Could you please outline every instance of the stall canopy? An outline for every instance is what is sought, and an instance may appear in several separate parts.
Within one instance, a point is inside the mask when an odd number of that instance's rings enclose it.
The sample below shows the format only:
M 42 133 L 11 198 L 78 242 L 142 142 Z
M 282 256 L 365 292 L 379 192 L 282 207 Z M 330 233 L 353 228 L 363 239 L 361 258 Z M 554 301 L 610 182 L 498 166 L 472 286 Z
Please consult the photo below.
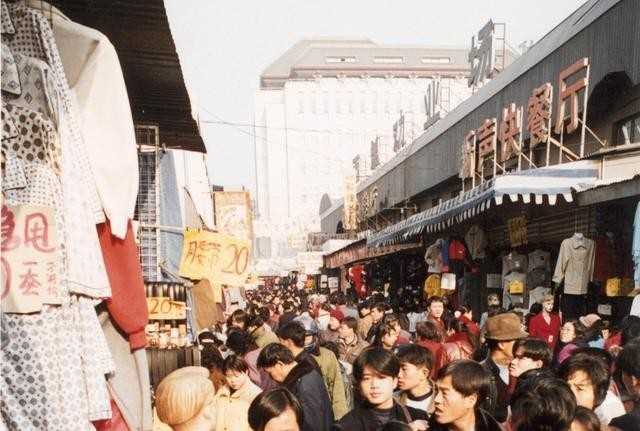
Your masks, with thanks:
M 458 196 L 373 234 L 367 238 L 367 245 L 377 247 L 404 242 L 410 238 L 423 232 L 436 232 L 481 213 L 494 205 L 501 205 L 505 196 L 512 202 L 516 202 L 555 205 L 559 196 L 567 202 L 573 202 L 573 193 L 592 187 L 599 178 L 599 162 L 591 160 L 580 161 L 536 169 L 515 172 L 493 178 Z
M 106 35 L 115 48 L 123 71 L 135 124 L 158 126 L 160 131 L 160 142 L 167 148 L 206 152 L 205 146 L 192 112 L 191 103 L 184 80 L 178 56 L 170 28 L 163 0 L 149 0 L 145 1 L 125 0 L 52 0 L 49 2 L 72 20 L 76 22 L 95 29 Z M 46 16 L 46 6 L 43 9 Z

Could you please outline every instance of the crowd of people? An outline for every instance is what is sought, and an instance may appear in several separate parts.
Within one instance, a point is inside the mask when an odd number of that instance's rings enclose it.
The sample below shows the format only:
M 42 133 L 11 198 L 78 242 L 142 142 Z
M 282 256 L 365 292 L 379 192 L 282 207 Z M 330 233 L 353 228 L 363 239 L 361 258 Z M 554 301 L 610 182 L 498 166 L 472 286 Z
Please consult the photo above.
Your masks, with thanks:
M 393 311 L 383 295 L 376 294 L 356 304 L 340 292 L 312 296 L 291 286 L 248 291 L 248 309 L 233 311 L 226 324 L 198 334 L 198 341 L 202 349 L 202 367 L 187 367 L 171 373 L 160 384 L 154 397 L 159 418 L 175 430 L 323 431 L 328 430 L 361 431 L 393 430 L 522 431 L 640 431 L 640 317 L 628 315 L 616 329 L 593 313 L 564 323 L 554 307 L 554 296 L 546 296 L 526 314 L 500 308 L 491 297 L 488 311 L 479 317 L 463 306 L 451 310 L 447 300 L 435 295 L 424 302 L 423 312 L 406 314 Z

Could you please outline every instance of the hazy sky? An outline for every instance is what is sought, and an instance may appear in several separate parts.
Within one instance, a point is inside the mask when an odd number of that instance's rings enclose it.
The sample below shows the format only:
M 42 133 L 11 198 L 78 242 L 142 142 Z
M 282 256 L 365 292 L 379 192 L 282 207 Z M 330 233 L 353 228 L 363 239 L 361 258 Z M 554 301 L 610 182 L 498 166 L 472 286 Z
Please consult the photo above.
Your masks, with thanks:
M 253 99 L 262 70 L 300 39 L 317 36 L 334 37 L 365 37 L 379 43 L 469 46 L 471 38 L 489 19 L 506 23 L 507 38 L 514 47 L 526 40 L 537 41 L 586 0 L 446 0 L 442 1 L 426 0 L 269 0 L 265 1 L 229 0 L 165 0 L 174 37 L 194 106 L 198 110 L 209 159 L 209 173 L 214 184 L 252 187 L 254 163 L 253 142 L 250 128 L 204 123 L 209 120 L 251 124 L 253 112 Z

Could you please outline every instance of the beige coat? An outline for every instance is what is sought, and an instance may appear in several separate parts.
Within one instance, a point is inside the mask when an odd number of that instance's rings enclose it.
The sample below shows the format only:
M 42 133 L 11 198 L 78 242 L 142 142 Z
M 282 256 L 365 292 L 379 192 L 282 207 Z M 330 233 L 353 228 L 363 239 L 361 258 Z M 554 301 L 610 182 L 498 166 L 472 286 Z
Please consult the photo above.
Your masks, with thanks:
M 251 403 L 261 392 L 259 388 L 248 379 L 244 386 L 239 390 L 231 394 L 228 386 L 224 386 L 220 388 L 216 395 L 216 431 L 251 431 L 248 421 L 248 410 Z

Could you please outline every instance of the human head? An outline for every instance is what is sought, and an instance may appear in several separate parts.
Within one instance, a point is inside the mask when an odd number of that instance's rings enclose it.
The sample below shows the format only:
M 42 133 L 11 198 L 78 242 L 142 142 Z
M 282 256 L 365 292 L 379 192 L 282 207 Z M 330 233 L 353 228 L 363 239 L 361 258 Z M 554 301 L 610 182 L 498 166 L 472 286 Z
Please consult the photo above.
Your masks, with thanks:
M 635 339 L 640 338 L 640 317 L 636 316 L 629 315 L 624 318 L 621 324 L 621 345 L 624 346 L 629 342 Z
M 247 320 L 246 325 L 246 329 L 252 333 L 263 326 L 265 322 L 265 320 L 258 314 L 257 314 L 250 316 Z
M 205 346 L 201 353 L 201 365 L 209 371 L 209 377 L 214 386 L 215 391 L 216 391 L 225 384 L 225 380 L 223 368 L 223 358 L 217 349 L 211 344 L 205 344 Z
M 395 345 L 398 339 L 399 333 L 395 326 L 386 322 L 380 327 L 376 337 L 376 344 L 386 349 L 391 350 Z
M 637 359 L 640 358 L 640 339 L 636 339 L 626 344 L 617 359 L 617 366 L 621 373 L 623 383 L 629 393 L 634 395 L 636 399 L 640 399 L 640 361 Z
M 230 355 L 224 360 L 223 369 L 227 385 L 234 391 L 243 387 L 249 379 L 248 374 L 248 365 L 244 359 L 236 355 Z
M 377 323 L 381 321 L 384 317 L 386 310 L 386 304 L 383 302 L 377 302 L 371 309 L 370 313 L 374 323 Z
M 398 380 L 399 388 L 403 390 L 410 390 L 423 384 L 429 380 L 429 376 L 433 366 L 433 356 L 431 352 L 425 348 L 421 346 L 413 344 L 407 344 L 399 348 L 397 355 L 400 365 L 399 379 Z
M 333 331 L 337 331 L 339 329 L 341 322 L 344 318 L 344 314 L 338 309 L 332 309 L 329 313 L 330 318 L 329 321 L 328 328 Z
M 545 294 L 542 300 L 542 304 L 543 310 L 547 312 L 547 313 L 551 313 L 553 311 L 554 303 L 554 296 L 550 294 Z
M 558 371 L 559 377 L 566 381 L 569 385 L 575 396 L 578 404 L 592 410 L 599 406 L 604 401 L 610 382 L 610 372 L 606 365 L 602 359 L 588 354 L 574 354 L 566 359 L 561 365 Z
M 488 396 L 490 385 L 490 377 L 480 363 L 470 360 L 457 360 L 440 369 L 437 376 L 436 387 L 436 393 L 434 399 L 436 421 L 441 424 L 451 424 L 469 415 L 474 414 Z
M 428 340 L 437 342 L 441 342 L 441 334 L 437 327 L 433 322 L 429 321 L 421 321 L 416 324 L 416 334 L 419 340 Z
M 361 318 L 366 316 L 369 315 L 371 310 L 368 301 L 362 301 L 362 302 L 358 304 L 358 311 Z
M 565 382 L 554 377 L 542 376 L 528 379 L 517 387 L 511 399 L 511 431 L 544 431 L 548 430 L 561 431 L 568 431 L 574 416 L 576 402 L 571 390 Z
M 357 319 L 351 316 L 346 316 L 341 322 L 339 329 L 339 337 L 343 340 L 351 340 L 356 334 L 358 323 Z
M 235 327 L 243 330 L 247 329 L 246 322 L 247 324 L 248 316 L 244 310 L 238 309 L 233 311 L 229 318 L 227 323 L 229 327 Z
M 205 429 L 215 429 L 216 422 L 215 401 L 215 392 L 213 384 L 208 378 L 209 374 L 208 370 L 202 367 L 184 367 L 169 374 L 159 384 L 155 394 L 155 403 L 159 419 L 176 430 Z
M 498 295 L 493 293 L 487 296 L 487 305 L 488 307 L 495 306 L 500 306 L 500 300 Z
M 442 297 L 434 296 L 429 299 L 428 304 L 428 313 L 430 317 L 437 319 L 441 319 L 444 312 L 444 302 Z
M 561 328 L 559 338 L 561 342 L 566 343 L 570 343 L 576 340 L 576 339 L 580 339 L 584 336 L 586 329 L 578 320 L 569 320 L 564 323 Z
M 303 423 L 303 411 L 300 404 L 294 395 L 285 388 L 281 387 L 260 393 L 253 401 L 250 406 L 248 412 L 248 422 L 253 431 L 300 431 Z
M 599 419 L 597 415 L 592 411 L 582 406 L 578 406 L 576 409 L 573 421 L 572 420 L 570 431 L 601 431 L 601 424 Z
M 262 349 L 258 357 L 257 366 L 265 370 L 275 382 L 281 383 L 285 380 L 288 374 L 295 364 L 294 356 L 288 348 L 279 343 L 270 343 Z
M 295 320 L 286 324 L 281 328 L 278 329 L 277 334 L 282 344 L 291 350 L 296 355 L 298 350 L 304 348 L 306 337 L 306 332 L 303 324 Z
M 393 392 L 397 385 L 400 366 L 398 359 L 389 351 L 379 348 L 371 348 L 363 351 L 355 360 L 353 366 L 353 375 L 357 386 L 363 398 L 374 407 L 383 408 L 390 408 L 389 403 L 393 404 Z
M 513 348 L 513 358 L 509 368 L 510 376 L 518 377 L 523 373 L 530 370 L 544 368 L 548 367 L 552 360 L 553 354 L 547 343 L 539 339 L 534 338 L 516 339 Z
M 501 313 L 488 318 L 485 327 L 486 332 L 485 335 L 488 347 L 492 355 L 501 355 L 509 360 L 513 358 L 513 346 L 516 340 L 527 337 L 529 335 L 522 330 L 522 326 L 520 318 L 514 313 Z

